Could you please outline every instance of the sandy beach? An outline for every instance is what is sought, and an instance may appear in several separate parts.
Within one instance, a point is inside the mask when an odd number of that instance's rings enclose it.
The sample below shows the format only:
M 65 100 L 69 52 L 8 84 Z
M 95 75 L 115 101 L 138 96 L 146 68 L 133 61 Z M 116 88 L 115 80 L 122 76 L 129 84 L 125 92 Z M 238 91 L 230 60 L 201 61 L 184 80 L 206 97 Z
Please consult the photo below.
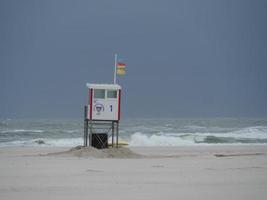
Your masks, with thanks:
M 117 151 L 100 155 L 92 151 L 76 153 L 67 148 L 47 147 L 8 147 L 0 149 L 0 200 L 15 199 L 42 199 L 46 200 L 51 199 L 156 199 L 231 199 L 235 200 L 254 199 L 267 199 L 267 145 L 251 146 L 247 145 L 235 146 L 213 146 L 158 147 L 133 147 L 129 149 L 121 149 L 120 155 Z

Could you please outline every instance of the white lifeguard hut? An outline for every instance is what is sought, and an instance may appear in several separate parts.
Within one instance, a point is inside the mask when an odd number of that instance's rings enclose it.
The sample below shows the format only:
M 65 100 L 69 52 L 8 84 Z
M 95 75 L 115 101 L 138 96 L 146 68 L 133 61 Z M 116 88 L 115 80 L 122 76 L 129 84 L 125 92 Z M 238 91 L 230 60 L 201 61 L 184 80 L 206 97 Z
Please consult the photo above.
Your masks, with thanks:
M 91 84 L 87 83 L 88 90 L 88 98 L 89 102 L 88 103 L 88 107 L 87 118 L 90 120 L 114 121 L 119 121 L 120 119 L 120 114 L 121 108 L 120 110 L 121 102 L 121 86 L 117 84 Z
M 114 147 L 114 140 L 116 137 L 116 147 L 118 147 L 119 127 L 119 123 L 121 115 L 121 91 L 122 89 L 120 85 L 116 84 L 116 76 L 117 74 L 121 75 L 125 74 L 125 64 L 120 62 L 117 63 L 117 55 L 115 54 L 114 84 L 97 84 L 87 83 L 88 93 L 88 101 L 85 107 L 84 112 L 84 146 L 92 146 L 98 148 L 108 148 L 109 144 L 109 140 L 111 137 L 111 146 Z

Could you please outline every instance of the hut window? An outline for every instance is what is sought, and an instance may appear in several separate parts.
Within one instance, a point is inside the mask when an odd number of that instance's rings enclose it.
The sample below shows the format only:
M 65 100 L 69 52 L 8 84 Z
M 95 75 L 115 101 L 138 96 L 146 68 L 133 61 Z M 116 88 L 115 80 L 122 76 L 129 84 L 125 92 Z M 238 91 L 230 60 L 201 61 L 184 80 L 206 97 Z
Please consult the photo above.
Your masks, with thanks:
M 108 90 L 107 93 L 107 98 L 117 98 L 117 91 L 115 90 Z
M 105 90 L 103 89 L 94 89 L 94 98 L 103 99 L 105 99 Z

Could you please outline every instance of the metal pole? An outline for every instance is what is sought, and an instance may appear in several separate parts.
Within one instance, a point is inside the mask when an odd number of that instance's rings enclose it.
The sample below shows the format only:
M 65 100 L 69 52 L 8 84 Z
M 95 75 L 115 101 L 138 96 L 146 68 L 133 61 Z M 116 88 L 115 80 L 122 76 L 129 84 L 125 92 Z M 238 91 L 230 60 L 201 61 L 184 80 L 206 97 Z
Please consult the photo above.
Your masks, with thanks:
M 89 139 L 89 146 L 92 146 L 92 120 L 89 121 L 90 126 Z
M 115 58 L 114 69 L 114 84 L 116 84 L 116 80 L 117 70 L 117 54 L 115 54 Z
M 118 149 L 118 141 L 119 137 L 118 139 L 119 135 L 119 122 L 117 122 L 116 131 L 117 136 L 116 139 L 116 146 Z
M 112 121 L 112 147 L 114 147 L 114 121 Z
M 84 145 L 86 148 L 87 144 L 87 136 L 88 138 L 87 131 L 87 127 L 88 129 L 87 122 L 87 106 L 84 106 Z
M 86 119 L 86 146 L 88 146 L 88 136 L 89 138 L 88 133 L 88 119 Z

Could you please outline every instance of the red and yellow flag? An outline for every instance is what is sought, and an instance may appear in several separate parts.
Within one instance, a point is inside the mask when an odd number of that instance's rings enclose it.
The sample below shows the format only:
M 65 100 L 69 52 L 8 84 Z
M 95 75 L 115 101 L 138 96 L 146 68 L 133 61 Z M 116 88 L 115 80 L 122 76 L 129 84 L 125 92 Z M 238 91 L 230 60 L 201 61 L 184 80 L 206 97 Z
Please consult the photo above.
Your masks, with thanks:
M 125 70 L 126 64 L 121 62 L 118 62 L 117 65 L 117 70 L 116 68 L 117 74 L 118 75 L 125 75 Z

